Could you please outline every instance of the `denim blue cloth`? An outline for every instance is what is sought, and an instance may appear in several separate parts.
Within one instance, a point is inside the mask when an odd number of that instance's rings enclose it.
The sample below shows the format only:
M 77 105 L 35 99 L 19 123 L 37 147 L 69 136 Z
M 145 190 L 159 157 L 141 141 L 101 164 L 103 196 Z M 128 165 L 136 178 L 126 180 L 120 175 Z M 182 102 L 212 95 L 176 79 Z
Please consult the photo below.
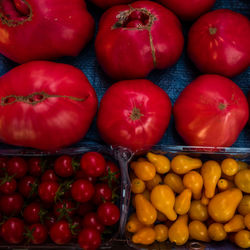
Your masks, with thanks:
M 191 62 L 186 53 L 186 45 L 183 53 L 177 64 L 170 68 L 165 70 L 155 70 L 147 77 L 167 92 L 171 99 L 172 105 L 183 89 L 194 79 L 200 74 Z M 70 64 L 80 69 L 84 72 L 95 89 L 97 93 L 99 101 L 107 89 L 113 82 L 113 81 L 106 76 L 102 71 L 96 60 L 94 49 L 94 38 L 88 45 L 77 57 L 64 57 L 56 61 Z M 213 9 L 227 8 L 243 14 L 249 18 L 250 16 L 250 0 L 217 0 Z M 170 124 L 170 125 L 159 145 L 184 145 L 184 143 L 177 133 L 174 126 L 173 117 Z M 96 122 L 94 120 L 90 129 L 85 138 L 74 146 L 75 147 L 97 144 L 104 144 L 97 131 Z M 249 69 L 237 77 L 233 78 L 234 82 L 238 84 L 245 94 L 250 90 L 250 71 Z M 237 141 L 233 146 L 236 147 L 250 147 L 250 126 L 247 126 L 240 135 Z M 2 75 L 17 65 L 1 55 L 0 57 L 0 75 Z M 88 6 L 90 12 L 94 17 L 96 21 L 96 30 L 98 26 L 98 21 L 103 11 L 89 3 Z M 186 39 L 189 29 L 192 23 L 183 23 L 183 30 Z M 8 145 L 0 144 L 0 147 L 5 147 Z

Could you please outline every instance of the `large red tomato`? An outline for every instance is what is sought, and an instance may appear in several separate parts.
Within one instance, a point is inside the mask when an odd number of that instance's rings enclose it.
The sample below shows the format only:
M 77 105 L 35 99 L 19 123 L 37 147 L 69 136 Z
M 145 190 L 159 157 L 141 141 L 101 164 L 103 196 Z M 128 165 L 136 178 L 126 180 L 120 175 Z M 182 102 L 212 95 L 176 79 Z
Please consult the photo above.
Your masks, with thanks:
M 201 17 L 190 29 L 188 40 L 188 54 L 199 70 L 205 73 L 214 73 L 230 77 L 234 76 L 242 72 L 249 66 L 250 60 L 250 23 L 247 18 L 240 14 L 227 9 L 220 9 L 208 13 Z
M 199 77 L 187 86 L 177 99 L 173 110 L 177 130 L 187 144 L 197 146 L 207 146 L 224 147 L 231 146 L 236 141 L 239 134 L 246 124 L 249 116 L 249 110 L 247 100 L 244 94 L 236 84 L 230 80 L 224 77 L 216 75 L 204 75 Z
M 37 61 L 21 65 L 15 68 L 0 78 L 0 139 L 7 143 L 21 146 L 30 147 L 46 150 L 52 150 L 69 145 L 78 141 L 85 135 L 97 110 L 97 99 L 95 91 L 84 74 L 79 70 L 69 65 L 43 61 Z
M 214 4 L 216 0 L 156 0 L 161 3 L 171 10 L 179 17 L 183 20 L 193 20 L 197 18 L 204 13 L 211 9 Z
M 63 56 L 76 56 L 82 50 L 85 45 L 92 37 L 94 29 L 94 20 L 87 11 L 84 0 L 13 0 L 2 0 L 0 3 L 0 53 L 1 53 L 15 62 L 22 63 L 33 60 L 44 59 L 51 59 Z
M 104 71 L 111 77 L 115 79 L 126 79 L 145 78 L 154 68 L 163 69 L 176 63 L 180 56 L 183 48 L 184 41 L 180 23 L 176 16 L 170 11 L 158 4 L 150 1 L 137 1 L 129 5 L 122 5 L 113 7 L 105 12 L 101 19 L 95 45 L 97 58 Z
M 97 6 L 101 8 L 110 8 L 112 6 L 121 4 L 125 4 L 130 3 L 136 0 L 89 0 L 92 2 Z
M 97 122 L 98 128 L 101 135 L 106 142 L 114 146 L 122 146 L 130 149 L 134 151 L 148 149 L 160 140 L 168 126 L 171 114 L 171 103 L 167 94 L 158 86 L 147 80 L 128 80 L 119 82 L 111 86 L 107 91 L 101 101 L 100 108 L 98 113 Z

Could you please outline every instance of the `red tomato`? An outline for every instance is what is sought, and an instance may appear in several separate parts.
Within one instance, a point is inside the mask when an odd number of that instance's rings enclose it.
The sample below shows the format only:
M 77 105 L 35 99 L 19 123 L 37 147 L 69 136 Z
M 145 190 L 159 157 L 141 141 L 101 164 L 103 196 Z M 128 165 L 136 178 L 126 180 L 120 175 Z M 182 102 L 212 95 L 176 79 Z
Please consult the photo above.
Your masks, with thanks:
M 94 205 L 90 202 L 87 202 L 79 204 L 77 210 L 77 214 L 82 217 L 84 216 L 88 213 L 94 210 Z
M 116 164 L 110 161 L 107 161 L 106 166 L 105 172 L 104 176 L 100 179 L 105 182 L 111 187 L 119 183 L 120 173 L 120 171 Z
M 106 162 L 104 158 L 100 153 L 96 152 L 89 152 L 87 153 L 86 153 L 82 156 L 80 164 L 81 165 L 81 169 L 89 176 L 94 177 L 98 177 L 104 174 L 106 165 Z
M 91 228 L 95 229 L 101 233 L 103 232 L 105 228 L 104 226 L 100 221 L 98 216 L 97 213 L 91 212 L 87 214 L 86 214 L 83 219 L 81 224 L 82 224 L 83 229 L 84 228 Z
M 121 4 L 125 4 L 130 3 L 136 0 L 89 0 L 92 2 L 97 6 L 104 9 L 109 8 L 112 6 Z
M 27 147 L 32 147 L 44 150 L 54 150 L 61 147 L 69 145 L 78 141 L 85 135 L 91 123 L 97 108 L 97 99 L 95 91 L 84 74 L 79 70 L 69 65 L 43 61 L 35 61 L 17 67 L 13 69 L 0 78 L 0 96 L 2 103 L 0 110 L 0 136 L 3 141 L 7 143 Z M 18 130 L 18 136 L 15 134 Z
M 42 224 L 34 224 L 28 227 L 28 233 L 27 231 L 28 237 L 26 236 L 27 237 L 29 242 L 33 244 L 41 244 L 45 242 L 47 238 L 47 234 L 48 234 L 46 227 Z
M 120 216 L 120 212 L 118 207 L 112 203 L 111 202 L 107 202 L 102 204 L 98 207 L 97 213 L 101 223 L 107 226 L 110 226 L 116 224 L 119 220 Z
M 46 181 L 41 183 L 38 188 L 38 192 L 40 199 L 44 202 L 50 203 L 54 201 L 56 196 L 56 194 L 59 189 L 59 184 L 56 182 L 50 181 Z
M 19 244 L 23 241 L 24 237 L 24 222 L 18 218 L 12 217 L 5 221 L 1 227 L 1 235 L 4 240 L 8 243 L 13 244 Z
M 95 43 L 96 54 L 98 61 L 105 72 L 111 77 L 115 79 L 129 79 L 144 78 L 154 69 L 163 69 L 171 66 L 177 62 L 182 52 L 184 41 L 180 22 L 173 13 L 159 4 L 149 1 L 137 1 L 129 5 L 122 5 L 113 7 L 106 11 L 102 17 L 99 24 L 99 28 Z
M 169 124 L 171 113 L 171 103 L 167 94 L 158 86 L 147 80 L 132 80 L 128 81 L 122 81 L 115 84 L 108 89 L 101 101 L 97 121 L 98 128 L 101 135 L 106 142 L 114 146 L 122 146 L 130 149 L 134 151 L 148 149 L 159 141 L 164 134 Z
M 95 192 L 93 197 L 92 200 L 95 203 L 93 204 L 99 205 L 103 203 L 104 202 L 113 200 L 112 199 L 112 191 L 108 184 L 104 183 L 99 183 L 95 185 Z
M 42 208 L 40 203 L 38 202 L 32 202 L 25 207 L 23 211 L 23 217 L 26 223 L 31 224 L 40 223 L 41 219 L 46 213 L 47 212 L 43 209 Z
M 250 56 L 250 23 L 247 18 L 240 14 L 227 9 L 220 9 L 208 13 L 201 17 L 190 29 L 188 39 L 188 53 L 191 59 L 200 71 L 207 73 L 213 73 L 231 77 L 241 73 L 249 66 Z
M 33 60 L 44 59 L 51 59 L 63 56 L 75 56 L 82 50 L 85 45 L 92 37 L 94 28 L 94 21 L 90 14 L 87 11 L 86 6 L 83 0 L 70 0 L 72 1 L 62 0 L 59 2 L 55 0 L 47 0 L 41 1 L 31 0 L 27 1 L 19 0 L 13 1 L 1 1 L 1 16 L 0 29 L 2 33 L 0 43 L 0 52 L 15 62 L 22 63 Z
M 188 145 L 201 146 L 228 147 L 232 145 L 236 141 L 239 134 L 246 124 L 249 116 L 249 111 L 246 97 L 239 87 L 232 81 L 224 77 L 216 75 L 204 75 L 199 77 L 185 88 L 178 98 L 174 106 L 174 114 L 176 129 Z
M 9 216 L 14 216 L 19 214 L 20 213 L 24 202 L 22 197 L 20 194 L 16 193 L 8 195 L 4 195 L 0 196 L 0 210 L 4 215 Z
M 41 179 L 42 182 L 50 181 L 57 182 L 59 178 L 57 177 L 54 171 L 55 170 L 49 169 L 45 171 L 42 176 Z
M 177 16 L 183 20 L 187 20 L 188 21 L 193 20 L 197 18 L 204 13 L 211 9 L 214 4 L 217 0 L 156 0 L 161 3 L 174 12 Z
M 21 195 L 26 198 L 33 198 L 37 196 L 38 181 L 32 176 L 24 176 L 19 182 L 18 186 L 18 190 Z
M 72 185 L 71 190 L 72 197 L 75 201 L 80 202 L 86 202 L 88 201 L 93 197 L 94 193 L 94 187 L 92 183 L 88 181 L 83 179 L 78 179 L 80 180 L 76 180 Z
M 28 168 L 27 163 L 23 158 L 19 157 L 12 157 L 7 163 L 7 172 L 9 176 L 14 176 L 15 179 L 19 179 L 25 176 L 27 172 Z
M 46 162 L 42 158 L 32 157 L 34 158 L 30 158 L 28 162 L 28 169 L 29 173 L 31 176 L 40 177 L 44 171 L 45 166 Z
M 0 181 L 0 192 L 3 194 L 13 194 L 15 192 L 17 185 L 17 184 L 16 180 L 12 177 L 9 177 L 8 174 L 5 178 L 1 178 Z
M 82 249 L 83 248 L 85 250 L 93 250 L 99 248 L 99 247 L 101 243 L 101 238 L 100 231 L 99 233 L 96 229 L 90 228 L 84 228 L 80 233 L 78 237 L 78 243 Z
M 72 238 L 72 235 L 69 224 L 68 222 L 64 220 L 60 220 L 53 224 L 51 228 L 50 229 L 50 237 L 53 242 L 59 245 L 65 244 L 69 243 Z
M 69 200 L 63 200 L 61 203 L 60 201 L 54 204 L 53 209 L 54 214 L 58 219 L 60 216 L 60 219 L 66 219 L 70 218 L 75 214 L 76 210 L 76 206 L 74 202 Z
M 72 157 L 71 156 L 63 155 L 56 159 L 54 167 L 54 170 L 57 175 L 61 177 L 69 177 L 73 175 L 75 166 L 76 163 L 74 162 Z

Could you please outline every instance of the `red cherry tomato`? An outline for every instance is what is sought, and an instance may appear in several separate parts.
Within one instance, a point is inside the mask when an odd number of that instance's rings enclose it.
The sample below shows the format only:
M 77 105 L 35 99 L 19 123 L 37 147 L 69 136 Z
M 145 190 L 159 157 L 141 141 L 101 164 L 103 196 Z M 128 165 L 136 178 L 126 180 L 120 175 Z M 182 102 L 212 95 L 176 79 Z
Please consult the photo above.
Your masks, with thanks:
M 87 202 L 79 204 L 77 210 L 77 214 L 82 217 L 84 216 L 88 213 L 94 210 L 94 205 L 90 202 Z
M 28 168 L 27 163 L 23 158 L 19 157 L 14 157 L 10 159 L 7 164 L 7 172 L 9 176 L 14 176 L 15 179 L 19 179 L 25 176 L 27 172 Z
M 134 1 L 136 0 L 89 0 L 92 2 L 97 6 L 104 9 L 110 8 L 110 7 L 115 5 L 126 4 Z
M 95 192 L 93 197 L 92 200 L 95 203 L 93 204 L 99 205 L 103 203 L 104 202 L 113 200 L 112 199 L 112 191 L 108 184 L 104 183 L 99 183 L 95 185 Z
M 73 175 L 74 171 L 74 164 L 75 164 L 72 157 L 65 155 L 63 155 L 56 159 L 54 167 L 54 170 L 57 175 L 61 177 L 69 177 Z
M 38 193 L 41 200 L 45 202 L 50 203 L 54 201 L 56 194 L 59 189 L 59 184 L 55 182 L 50 181 L 46 181 L 41 183 L 38 188 Z
M 18 190 L 21 195 L 26 198 L 33 198 L 37 196 L 38 181 L 32 176 L 24 176 L 19 182 L 18 186 Z
M 82 179 L 78 179 L 80 180 L 76 180 L 72 185 L 71 190 L 71 194 L 73 199 L 78 202 L 86 202 L 90 200 L 93 197 L 94 193 L 94 187 L 89 181 Z
M 28 170 L 30 175 L 36 177 L 40 177 L 44 171 L 45 166 L 46 162 L 42 159 L 37 157 L 32 157 L 34 158 L 30 158 L 28 162 Z
M 93 250 L 99 248 L 99 247 L 101 243 L 101 239 L 100 232 L 99 233 L 96 229 L 90 228 L 84 228 L 80 233 L 78 237 L 78 243 L 82 249 L 83 248 L 85 250 Z
M 54 214 L 57 218 L 60 217 L 62 219 L 67 219 L 73 217 L 76 211 L 76 206 L 74 202 L 69 200 L 63 200 L 61 203 L 60 201 L 54 204 L 53 209 Z
M 42 224 L 34 224 L 28 227 L 28 232 L 27 232 L 30 237 L 27 237 L 29 242 L 33 244 L 41 244 L 45 242 L 47 238 L 48 233 L 46 227 Z
M 39 202 L 32 202 L 25 207 L 23 211 L 23 217 L 26 223 L 31 224 L 40 223 L 42 218 L 45 216 L 46 212 L 46 210 L 44 210 Z
M 116 224 L 119 220 L 120 216 L 120 212 L 118 207 L 112 203 L 111 202 L 107 202 L 100 205 L 97 211 L 98 216 L 102 224 L 107 225 L 105 226 L 110 226 Z
M 105 228 L 103 224 L 101 223 L 97 214 L 98 213 L 91 212 L 87 214 L 86 214 L 83 219 L 81 224 L 83 228 L 91 228 L 95 229 L 101 233 L 103 232 Z
M 106 162 L 104 158 L 100 153 L 96 152 L 90 152 L 86 153 L 82 156 L 80 164 L 81 164 L 81 168 L 88 176 L 97 177 L 102 176 L 105 171 Z
M 0 181 L 0 192 L 3 194 L 13 194 L 15 192 L 17 185 L 17 184 L 16 180 L 12 177 L 9 177 L 8 175 L 6 176 L 4 177 L 6 178 L 1 178 Z
M 66 244 L 70 242 L 72 238 L 72 235 L 69 224 L 68 222 L 64 220 L 61 220 L 54 223 L 50 229 L 50 237 L 53 242 L 59 245 Z
M 13 244 L 19 244 L 23 241 L 24 237 L 24 222 L 18 218 L 12 217 L 5 222 L 3 224 L 1 227 L 1 235 L 4 240 L 8 243 Z
M 19 214 L 20 213 L 24 202 L 22 197 L 20 194 L 16 193 L 8 195 L 4 195 L 0 196 L 0 210 L 4 215 L 9 216 L 14 216 Z
M 41 178 L 42 183 L 43 182 L 50 181 L 57 182 L 59 178 L 57 177 L 54 171 L 55 170 L 50 169 L 48 170 L 46 170 L 43 174 Z

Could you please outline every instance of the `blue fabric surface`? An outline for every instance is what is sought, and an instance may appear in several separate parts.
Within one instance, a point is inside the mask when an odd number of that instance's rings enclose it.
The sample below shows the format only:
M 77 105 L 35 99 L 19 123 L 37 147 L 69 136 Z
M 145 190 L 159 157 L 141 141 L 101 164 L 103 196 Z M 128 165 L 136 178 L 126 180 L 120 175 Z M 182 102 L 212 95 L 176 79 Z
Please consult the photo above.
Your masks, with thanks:
M 167 92 L 171 99 L 172 105 L 180 93 L 188 84 L 200 74 L 188 58 L 186 52 L 186 48 L 184 51 L 180 59 L 177 64 L 170 68 L 165 70 L 155 70 L 147 77 Z M 56 61 L 70 64 L 80 69 L 84 72 L 95 89 L 97 93 L 99 101 L 107 89 L 113 82 L 103 73 L 96 60 L 94 50 L 94 38 L 88 45 L 80 54 L 80 55 L 74 58 L 72 57 L 62 58 Z M 217 1 L 213 9 L 224 8 L 228 8 L 243 14 L 249 18 L 250 16 L 250 0 L 217 0 Z M 174 123 L 172 118 L 170 125 L 163 138 L 159 144 L 164 145 L 184 145 L 184 143 L 175 130 Z M 88 144 L 104 143 L 98 134 L 95 121 L 94 121 L 89 131 L 84 139 L 74 146 L 80 146 Z M 235 83 L 237 83 L 246 95 L 250 88 L 250 68 L 248 70 L 233 79 Z M 240 135 L 237 141 L 233 146 L 238 147 L 250 147 L 249 143 L 250 141 L 250 126 L 247 126 Z M 2 75 L 17 65 L 4 57 L 0 55 L 0 75 Z M 103 11 L 90 4 L 88 4 L 89 11 L 94 17 L 96 21 L 96 25 L 98 25 L 98 21 Z M 192 23 L 183 23 L 183 31 L 186 37 L 191 24 Z M 0 145 L 2 147 L 6 147 L 6 145 Z

